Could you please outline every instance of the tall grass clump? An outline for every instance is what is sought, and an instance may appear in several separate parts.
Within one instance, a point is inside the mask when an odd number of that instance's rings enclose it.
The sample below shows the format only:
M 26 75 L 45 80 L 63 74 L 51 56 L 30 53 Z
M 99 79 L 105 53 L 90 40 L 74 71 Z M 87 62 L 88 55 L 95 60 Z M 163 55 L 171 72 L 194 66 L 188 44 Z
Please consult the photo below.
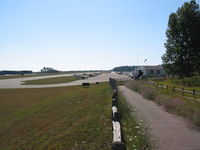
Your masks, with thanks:
M 130 81 L 126 83 L 125 86 L 137 92 L 139 92 L 141 88 L 142 84 L 141 86 L 141 82 L 137 81 Z
M 161 105 L 165 107 L 168 112 L 178 112 L 176 113 L 180 112 L 179 113 L 183 110 L 185 102 L 184 104 L 184 101 L 179 98 L 173 98 L 169 96 L 165 95 L 158 95 L 156 98 L 156 102 Z
M 154 88 L 150 88 L 146 86 L 144 86 L 144 84 L 142 82 L 138 81 L 132 81 L 128 82 L 124 85 L 127 87 L 139 93 L 144 96 L 144 98 L 151 100 L 155 100 L 157 93 L 157 92 Z

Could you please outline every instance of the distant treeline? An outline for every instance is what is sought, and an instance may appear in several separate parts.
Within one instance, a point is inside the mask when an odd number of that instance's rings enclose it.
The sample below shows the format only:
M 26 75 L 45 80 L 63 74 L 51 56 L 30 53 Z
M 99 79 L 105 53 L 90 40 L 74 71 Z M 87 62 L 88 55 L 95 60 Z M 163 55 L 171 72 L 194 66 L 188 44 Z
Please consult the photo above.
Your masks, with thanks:
M 32 71 L 28 70 L 17 71 L 7 70 L 2 70 L 4 71 L 0 71 L 0 75 L 7 75 L 11 74 L 9 75 L 15 74 L 19 74 L 23 75 L 24 74 L 32 74 Z
M 137 67 L 135 66 L 118 66 L 120 67 L 116 67 L 111 70 L 115 71 L 120 72 L 128 71 L 128 72 L 132 71 Z
M 83 70 L 69 71 L 60 71 L 50 67 L 44 67 L 37 73 L 75 73 L 90 72 L 105 72 L 105 70 Z
M 56 73 L 61 72 L 57 70 L 49 67 L 43 67 L 40 71 L 40 73 Z

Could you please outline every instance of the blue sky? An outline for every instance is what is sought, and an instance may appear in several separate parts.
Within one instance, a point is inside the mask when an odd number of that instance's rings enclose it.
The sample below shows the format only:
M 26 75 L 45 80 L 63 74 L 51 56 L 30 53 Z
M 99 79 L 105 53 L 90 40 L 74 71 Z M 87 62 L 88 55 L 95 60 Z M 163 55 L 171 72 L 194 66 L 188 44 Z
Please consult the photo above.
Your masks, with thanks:
M 59 70 L 111 69 L 116 66 L 127 65 L 144 65 L 144 59 L 148 59 L 147 64 L 150 65 L 162 64 L 161 57 L 165 51 L 164 44 L 166 38 L 165 33 L 167 26 L 168 18 L 171 12 L 174 12 L 186 1 L 182 0 L 142 0 L 138 1 L 134 0 L 0 0 L 0 70 L 10 69 L 15 70 L 29 69 L 34 71 L 38 71 L 43 67 L 52 67 Z M 137 55 L 139 59 L 137 60 Z

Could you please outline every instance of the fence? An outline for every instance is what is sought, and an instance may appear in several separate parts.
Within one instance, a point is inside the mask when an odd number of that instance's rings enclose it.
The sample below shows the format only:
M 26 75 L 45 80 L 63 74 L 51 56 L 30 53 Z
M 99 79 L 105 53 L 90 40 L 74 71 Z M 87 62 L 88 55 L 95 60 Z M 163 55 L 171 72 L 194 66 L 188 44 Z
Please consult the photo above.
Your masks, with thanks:
M 180 89 L 175 87 L 174 85 L 173 88 L 172 87 L 171 90 L 175 92 L 178 91 L 182 93 L 182 97 L 183 95 L 186 99 L 187 98 L 195 100 L 200 101 L 199 99 L 195 99 L 196 94 L 197 95 L 200 95 L 200 92 L 197 92 L 194 88 L 192 91 L 186 90 L 183 88 Z M 166 85 L 159 84 L 153 81 L 148 81 L 147 83 L 151 85 L 159 87 L 165 89 L 170 89 L 169 87 L 170 86 Z M 188 93 L 193 95 L 193 98 L 184 96 L 184 93 Z
M 121 129 L 120 122 L 120 114 L 118 110 L 118 99 L 117 94 L 118 96 L 117 87 L 117 80 L 116 80 L 112 78 L 110 78 L 109 81 L 110 82 L 110 86 L 111 86 L 113 90 L 112 103 L 112 121 L 113 135 L 112 150 L 125 150 L 125 146 L 123 142 L 122 141 Z
M 112 87 L 112 89 L 117 91 L 117 80 L 112 78 L 109 78 L 109 82 L 111 87 Z

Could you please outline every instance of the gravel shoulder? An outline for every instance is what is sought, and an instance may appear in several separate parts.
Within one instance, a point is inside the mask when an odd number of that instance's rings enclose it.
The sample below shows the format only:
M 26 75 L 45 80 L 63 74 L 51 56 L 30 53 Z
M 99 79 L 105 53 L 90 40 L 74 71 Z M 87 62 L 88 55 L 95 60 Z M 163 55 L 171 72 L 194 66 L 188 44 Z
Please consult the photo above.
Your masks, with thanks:
M 131 106 L 136 110 L 138 118 L 143 119 L 146 123 L 147 125 L 150 129 L 150 131 L 156 142 L 156 149 L 159 150 L 200 150 L 200 132 L 196 129 L 192 128 L 190 124 L 186 121 L 180 117 L 171 114 L 165 111 L 162 107 L 157 105 L 155 102 L 148 100 L 144 99 L 142 96 L 135 92 L 129 89 L 124 86 L 120 86 L 119 89 L 129 105 Z

